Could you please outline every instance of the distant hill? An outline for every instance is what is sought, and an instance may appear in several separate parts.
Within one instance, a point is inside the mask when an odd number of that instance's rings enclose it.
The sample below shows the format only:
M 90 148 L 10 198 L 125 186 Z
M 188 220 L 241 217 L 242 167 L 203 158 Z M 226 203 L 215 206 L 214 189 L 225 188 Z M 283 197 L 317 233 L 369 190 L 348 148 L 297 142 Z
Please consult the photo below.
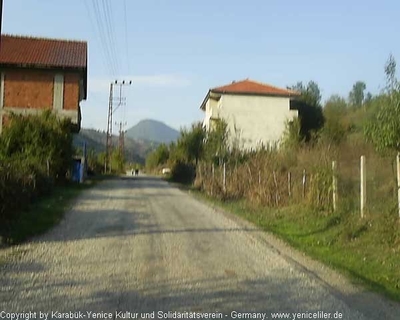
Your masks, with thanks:
M 126 131 L 126 136 L 133 139 L 143 141 L 152 141 L 160 143 L 167 143 L 167 144 L 171 142 L 176 141 L 180 134 L 180 132 L 174 129 L 159 121 L 147 119 L 148 120 L 143 120 L 131 128 Z
M 79 133 L 74 135 L 73 143 L 75 147 L 82 148 L 84 142 L 86 141 L 87 149 L 93 149 L 97 153 L 105 152 L 106 133 L 102 131 L 91 129 L 81 129 Z M 125 136 L 125 157 L 129 162 L 133 162 L 144 163 L 147 155 L 157 147 L 159 143 L 153 142 L 143 141 L 139 141 L 129 138 Z M 118 145 L 118 137 L 113 135 L 113 145 L 116 146 Z

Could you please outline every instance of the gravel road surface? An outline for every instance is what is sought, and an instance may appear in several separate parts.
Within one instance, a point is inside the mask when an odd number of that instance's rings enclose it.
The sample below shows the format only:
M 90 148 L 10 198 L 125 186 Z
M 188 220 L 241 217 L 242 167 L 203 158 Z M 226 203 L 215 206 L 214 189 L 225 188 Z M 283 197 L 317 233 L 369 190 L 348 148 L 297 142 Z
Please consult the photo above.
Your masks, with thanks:
M 105 181 L 81 195 L 60 224 L 48 233 L 23 245 L 0 250 L 0 258 L 8 261 L 0 269 L 0 318 L 11 318 L 13 312 L 38 312 L 34 315 L 39 319 L 39 312 L 50 312 L 47 319 L 54 319 L 80 316 L 84 319 L 90 319 L 94 316 L 85 312 L 97 312 L 101 319 L 107 319 L 109 311 L 114 319 L 151 317 L 155 319 L 166 318 L 167 314 L 157 311 L 171 311 L 170 318 L 181 315 L 188 319 L 192 314 L 202 318 L 211 312 L 225 319 L 255 319 L 272 319 L 275 312 L 304 313 L 299 315 L 291 315 L 285 319 L 340 319 L 339 312 L 343 319 L 400 319 L 400 306 L 354 286 L 341 276 L 291 249 L 270 235 L 260 231 L 250 224 L 201 202 L 184 192 L 157 178 L 143 176 L 122 178 Z M 83 311 L 81 315 L 67 312 Z

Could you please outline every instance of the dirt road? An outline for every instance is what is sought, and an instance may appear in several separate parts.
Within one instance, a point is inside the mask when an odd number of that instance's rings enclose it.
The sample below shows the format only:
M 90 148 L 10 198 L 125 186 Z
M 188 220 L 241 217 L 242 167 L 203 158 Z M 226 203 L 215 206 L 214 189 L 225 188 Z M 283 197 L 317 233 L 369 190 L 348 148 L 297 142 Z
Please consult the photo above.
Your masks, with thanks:
M 7 318 L 10 312 L 34 311 L 51 312 L 68 312 L 77 311 L 112 312 L 112 318 L 144 316 L 146 311 L 156 319 L 165 316 L 157 311 L 197 312 L 196 316 L 204 316 L 204 312 L 214 312 L 225 319 L 253 318 L 255 312 L 258 319 L 266 318 L 271 319 L 275 312 L 303 313 L 303 318 L 326 319 L 342 313 L 342 319 L 398 319 L 400 312 L 398 304 L 388 302 L 351 285 L 344 279 L 328 269 L 289 249 L 283 244 L 241 220 L 215 210 L 179 190 L 156 178 L 144 177 L 135 177 L 105 181 L 83 194 L 59 226 L 45 235 L 26 244 L 3 250 L 0 254 L 9 261 L 0 271 L 0 318 Z M 57 313 L 50 314 L 48 318 L 59 318 Z M 90 319 L 89 314 L 83 313 L 84 319 Z M 300 318 L 294 314 L 286 319 Z

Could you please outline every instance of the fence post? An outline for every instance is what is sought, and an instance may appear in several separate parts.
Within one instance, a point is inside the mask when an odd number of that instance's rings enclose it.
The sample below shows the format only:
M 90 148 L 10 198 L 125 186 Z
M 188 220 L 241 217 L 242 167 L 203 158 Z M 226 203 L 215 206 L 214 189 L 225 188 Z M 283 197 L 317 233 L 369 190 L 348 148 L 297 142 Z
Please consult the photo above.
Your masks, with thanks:
M 400 217 L 400 153 L 398 153 L 396 158 L 397 168 L 397 178 L 398 196 L 398 207 L 399 219 Z
M 336 211 L 337 207 L 337 202 L 338 198 L 337 191 L 337 163 L 336 161 L 332 161 L 332 178 L 333 176 L 332 183 L 332 194 L 333 206 L 333 210 Z
M 260 187 L 261 184 L 261 172 L 259 169 L 258 174 L 258 183 Z
M 279 198 L 278 185 L 277 180 L 276 173 L 277 172 L 273 171 L 273 175 L 275 187 L 275 198 L 276 204 L 278 207 L 279 203 Z
M 306 171 L 307 170 L 303 169 L 303 176 L 302 183 L 303 189 L 302 187 L 303 198 L 305 198 L 306 186 Z
M 211 196 L 213 196 L 213 192 L 214 180 L 215 172 L 214 163 L 212 163 L 212 174 L 211 189 Z
M 226 164 L 224 161 L 223 166 L 223 191 L 226 192 Z
M 288 195 L 290 199 L 291 196 L 291 172 L 288 172 Z
M 360 202 L 361 218 L 364 218 L 366 205 L 366 160 L 365 156 L 361 156 L 360 161 Z

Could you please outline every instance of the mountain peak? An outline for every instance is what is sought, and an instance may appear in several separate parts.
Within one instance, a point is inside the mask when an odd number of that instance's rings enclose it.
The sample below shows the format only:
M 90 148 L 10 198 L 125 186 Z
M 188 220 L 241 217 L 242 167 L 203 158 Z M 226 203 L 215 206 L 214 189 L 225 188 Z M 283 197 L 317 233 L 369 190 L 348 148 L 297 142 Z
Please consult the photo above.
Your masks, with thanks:
M 138 140 L 151 141 L 162 143 L 169 143 L 177 140 L 180 134 L 178 131 L 162 122 L 157 120 L 151 119 L 144 119 L 139 122 L 134 126 L 127 130 L 126 135 L 127 137 Z

